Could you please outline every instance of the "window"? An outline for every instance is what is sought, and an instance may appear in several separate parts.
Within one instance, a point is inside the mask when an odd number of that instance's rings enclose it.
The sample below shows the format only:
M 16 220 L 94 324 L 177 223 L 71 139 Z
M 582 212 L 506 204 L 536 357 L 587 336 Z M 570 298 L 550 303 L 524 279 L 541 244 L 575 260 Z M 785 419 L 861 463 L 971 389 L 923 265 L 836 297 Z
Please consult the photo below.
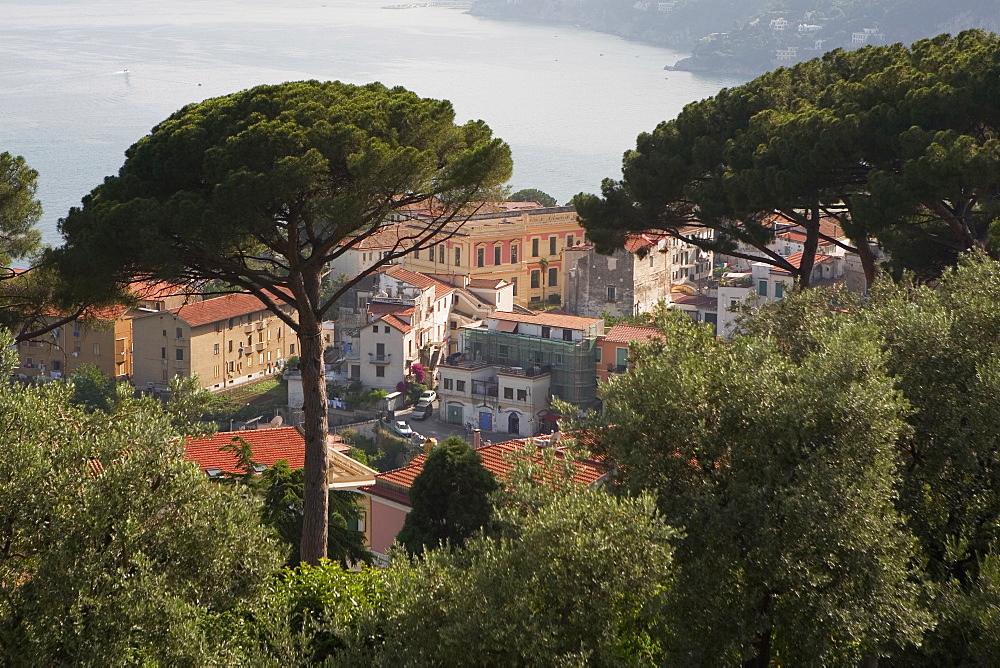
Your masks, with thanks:
M 220 354 L 220 344 L 215 342 L 214 347 L 214 352 L 215 356 Z
M 59 360 L 53 360 L 52 365 L 53 363 L 53 370 L 57 371 L 61 370 L 61 361 Z
M 485 247 L 479 247 L 476 249 L 477 257 L 476 262 L 478 267 L 485 267 Z
M 530 276 L 531 288 L 540 288 L 540 270 L 532 270 Z
M 161 347 L 161 359 L 167 359 L 167 351 L 166 347 Z
M 615 286 L 607 286 L 607 301 L 612 302 L 617 301 L 617 291 Z
M 440 245 L 438 246 L 439 250 L 439 263 L 444 264 L 445 260 L 445 249 L 444 245 Z
M 568 329 L 563 329 L 562 336 L 563 340 L 566 341 L 571 341 L 573 340 L 572 331 L 574 330 Z
M 494 247 L 494 265 L 500 265 L 502 262 L 502 248 L 499 244 Z
M 541 329 L 541 337 L 546 339 L 550 338 L 550 336 L 551 328 L 547 326 L 543 326 Z
M 758 284 L 758 294 L 761 296 L 768 296 L 768 282 L 765 280 L 760 280 Z
M 377 366 L 376 369 L 376 377 L 381 377 L 379 378 L 385 377 L 385 367 L 383 366 Z
M 506 399 L 513 399 L 514 397 L 514 389 L 510 387 L 505 387 L 503 391 L 505 400 Z
M 164 329 L 162 331 L 162 336 L 165 337 L 167 336 L 167 331 L 168 330 Z
M 445 378 L 444 380 L 443 378 L 444 388 L 446 390 L 452 390 L 453 388 L 453 380 L 450 378 Z
M 295 353 L 295 345 L 294 343 L 289 345 L 289 355 L 294 355 Z
M 456 247 L 455 251 L 454 266 L 461 266 L 461 247 Z
M 535 238 L 536 239 L 532 239 L 532 257 L 539 257 L 539 239 Z
M 231 353 L 233 352 L 233 340 L 229 340 L 228 343 L 228 352 Z
M 516 394 L 517 392 L 517 401 L 527 401 L 527 389 L 517 389 Z
M 599 364 L 602 362 L 602 348 L 599 346 L 595 346 L 594 349 L 595 362 Z
M 783 298 L 784 287 L 784 283 L 780 282 L 776 282 L 774 288 L 774 297 L 778 299 Z
M 420 257 L 420 252 L 419 248 L 413 251 L 415 252 L 413 253 L 414 259 L 419 259 Z
M 517 264 L 519 260 L 518 259 L 518 245 L 512 245 L 510 251 L 510 260 L 511 264 Z
M 553 236 L 549 238 L 549 254 L 554 256 L 557 252 L 557 237 Z
M 572 235 L 568 235 L 567 238 L 566 245 L 571 248 L 574 244 L 574 236 Z
M 177 328 L 176 329 L 176 338 L 183 338 L 183 329 L 179 327 Z
M 466 381 L 464 380 L 457 380 L 455 390 L 456 388 L 456 392 L 465 392 Z
M 374 325 L 373 328 L 373 333 L 377 334 L 378 332 L 379 334 L 379 329 L 378 325 Z
M 235 365 L 234 361 L 229 361 L 228 366 L 228 370 L 229 372 L 233 372 L 235 367 Z
M 456 321 L 452 320 L 454 321 L 450 321 L 450 328 L 451 330 L 455 330 L 457 329 L 457 325 Z
M 184 349 L 182 348 L 176 348 L 175 351 L 175 359 L 178 361 L 183 361 L 184 359 Z
M 220 376 L 220 366 L 215 364 L 214 369 L 214 377 L 217 378 Z
M 549 286 L 552 287 L 557 286 L 557 278 L 558 272 L 557 268 L 548 268 L 548 278 Z

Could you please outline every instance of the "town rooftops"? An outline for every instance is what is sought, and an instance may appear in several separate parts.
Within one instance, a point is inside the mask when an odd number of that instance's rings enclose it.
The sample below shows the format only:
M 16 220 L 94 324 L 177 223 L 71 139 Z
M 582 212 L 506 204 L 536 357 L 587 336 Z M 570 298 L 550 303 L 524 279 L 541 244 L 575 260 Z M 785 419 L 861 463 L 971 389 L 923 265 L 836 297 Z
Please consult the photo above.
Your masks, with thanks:
M 374 485 L 364 488 L 365 492 L 409 505 L 408 491 L 417 475 L 422 472 L 427 456 L 421 455 L 404 467 L 376 475 Z M 517 454 L 530 445 L 533 439 L 521 439 L 508 441 L 481 447 L 475 451 L 481 457 L 483 466 L 493 474 L 501 482 L 507 479 L 516 465 Z M 574 481 L 583 485 L 592 485 L 601 480 L 608 472 L 608 467 L 602 463 L 589 459 L 575 461 Z M 530 461 L 534 464 L 541 464 L 543 460 L 541 452 L 536 450 L 530 454 Z M 553 483 L 552 476 L 549 472 L 540 482 Z M 563 457 L 564 453 L 560 447 L 554 450 L 557 457 Z
M 561 314 L 539 313 L 531 315 L 511 312 L 497 311 L 489 315 L 489 319 L 501 322 L 534 324 L 544 326 L 558 327 L 566 329 L 581 330 L 586 330 L 598 323 L 604 322 L 599 318 L 591 318 Z
M 657 339 L 662 339 L 663 335 L 661 331 L 652 327 L 636 326 L 619 323 L 610 328 L 604 338 L 605 341 L 615 343 L 647 342 Z
M 409 332 L 413 329 L 413 326 L 401 319 L 399 315 L 412 315 L 414 309 L 410 309 L 406 312 L 395 314 L 387 314 L 382 317 L 376 322 L 381 321 L 395 328 L 405 334 Z
M 282 460 L 286 460 L 293 471 L 304 466 L 305 452 L 305 441 L 297 428 L 288 426 L 268 429 L 221 432 L 209 437 L 188 440 L 185 444 L 185 459 L 196 462 L 203 471 L 241 474 L 236 457 L 233 453 L 220 449 L 233 443 L 234 439 L 243 439 L 250 447 L 253 462 L 270 467 Z M 357 487 L 374 482 L 375 471 L 332 448 L 328 448 L 329 466 L 328 482 L 331 488 Z
M 261 300 L 251 294 L 235 293 L 185 305 L 169 310 L 192 326 L 197 326 L 220 321 L 230 318 L 269 309 Z
M 386 275 L 423 290 L 435 287 L 435 298 L 439 298 L 452 292 L 456 287 L 419 272 L 415 272 L 396 265 L 386 267 L 382 270 Z

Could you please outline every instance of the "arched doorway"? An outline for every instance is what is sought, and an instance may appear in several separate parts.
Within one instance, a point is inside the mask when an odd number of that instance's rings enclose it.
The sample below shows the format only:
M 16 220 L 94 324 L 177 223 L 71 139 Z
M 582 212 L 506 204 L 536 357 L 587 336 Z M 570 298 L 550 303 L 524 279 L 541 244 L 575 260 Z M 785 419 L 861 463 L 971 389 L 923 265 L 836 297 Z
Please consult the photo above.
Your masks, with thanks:
M 519 434 L 519 414 L 516 412 L 510 412 L 508 420 L 508 433 L 515 434 Z

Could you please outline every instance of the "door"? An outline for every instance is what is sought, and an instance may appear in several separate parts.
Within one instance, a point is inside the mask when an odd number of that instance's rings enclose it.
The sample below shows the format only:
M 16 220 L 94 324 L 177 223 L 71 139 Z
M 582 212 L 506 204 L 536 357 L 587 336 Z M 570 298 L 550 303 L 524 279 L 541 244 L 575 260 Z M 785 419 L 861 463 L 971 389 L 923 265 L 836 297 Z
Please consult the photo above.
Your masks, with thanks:
M 519 434 L 519 414 L 515 412 L 509 413 L 508 424 L 508 433 L 515 434 Z
M 448 405 L 447 418 L 448 423 L 457 424 L 463 424 L 463 408 L 461 404 L 456 405 Z
M 492 413 L 486 412 L 480 412 L 479 417 L 479 428 L 484 431 L 492 431 Z

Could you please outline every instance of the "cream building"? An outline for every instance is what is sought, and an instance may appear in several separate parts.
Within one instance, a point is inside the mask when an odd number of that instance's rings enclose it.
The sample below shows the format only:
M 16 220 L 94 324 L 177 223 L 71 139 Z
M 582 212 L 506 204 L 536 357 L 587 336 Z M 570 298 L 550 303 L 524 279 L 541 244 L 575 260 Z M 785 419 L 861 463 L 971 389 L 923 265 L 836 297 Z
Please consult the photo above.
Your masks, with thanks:
M 287 358 L 298 354 L 297 339 L 293 331 L 254 296 L 245 294 L 232 294 L 157 312 L 147 313 L 133 320 L 133 382 L 139 388 L 165 388 L 170 377 L 197 375 L 203 388 L 218 390 L 275 373 Z M 288 313 L 293 313 L 291 307 L 286 307 Z

